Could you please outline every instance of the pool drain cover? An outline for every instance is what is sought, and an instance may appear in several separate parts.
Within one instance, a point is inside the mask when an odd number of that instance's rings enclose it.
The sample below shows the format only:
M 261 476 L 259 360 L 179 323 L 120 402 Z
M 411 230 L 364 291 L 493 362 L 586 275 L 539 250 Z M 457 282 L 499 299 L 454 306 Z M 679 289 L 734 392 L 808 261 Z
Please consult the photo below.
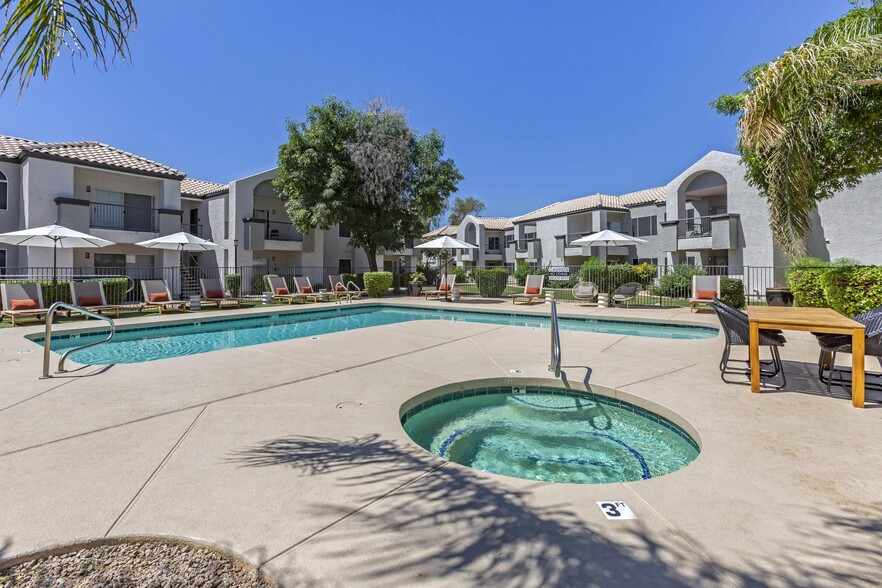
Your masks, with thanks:
M 337 404 L 336 407 L 338 409 L 354 409 L 363 406 L 363 403 L 355 401 L 345 401 Z

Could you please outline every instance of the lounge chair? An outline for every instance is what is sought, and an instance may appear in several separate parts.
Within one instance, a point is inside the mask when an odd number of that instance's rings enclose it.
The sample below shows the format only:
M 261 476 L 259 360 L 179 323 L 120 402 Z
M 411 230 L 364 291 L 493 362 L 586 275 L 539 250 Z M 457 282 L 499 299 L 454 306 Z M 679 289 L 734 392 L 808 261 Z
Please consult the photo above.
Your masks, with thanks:
M 292 293 L 288 288 L 287 283 L 284 277 L 278 277 L 266 276 L 267 281 L 274 300 L 284 301 L 291 305 L 295 300 L 306 303 L 310 298 L 313 302 L 317 302 L 318 298 L 317 294 L 302 293 Z
M 749 360 L 739 360 L 731 359 L 730 355 L 732 346 L 749 346 L 750 334 L 749 320 L 746 314 L 718 299 L 714 299 L 707 304 L 715 311 L 721 324 L 726 341 L 719 366 L 721 374 L 721 378 L 724 382 L 731 383 L 725 376 L 731 374 L 750 376 Z M 781 389 L 787 384 L 778 348 L 785 345 L 786 340 L 780 330 L 760 329 L 760 346 L 768 346 L 773 359 L 760 362 L 760 376 L 770 379 L 780 375 L 781 381 L 780 385 L 769 384 L 771 388 Z M 730 363 L 742 363 L 747 364 L 746 368 L 731 368 Z M 772 370 L 763 369 L 771 366 Z
M 323 294 L 313 287 L 309 278 L 310 277 L 298 277 L 293 277 L 294 284 L 298 294 L 306 296 L 307 295 L 312 295 L 315 302 L 322 300 L 327 301 L 328 297 L 327 291 Z
M 709 304 L 711 300 L 721 298 L 721 291 L 720 276 L 694 275 L 692 281 L 692 291 L 690 301 L 690 311 L 695 311 L 699 305 L 705 304 Z
M 102 283 L 97 281 L 70 282 L 71 299 L 74 306 L 81 307 L 93 313 L 106 314 L 112 313 L 118 318 L 122 305 L 116 305 L 108 304 Z
M 618 287 L 613 293 L 611 297 L 612 304 L 618 304 L 626 301 L 633 300 L 642 292 L 642 284 L 635 282 L 626 283 Z
M 513 305 L 519 301 L 527 303 L 531 303 L 537 299 L 544 299 L 543 288 L 544 290 L 544 275 L 541 274 L 537 275 L 528 275 L 525 281 L 524 292 L 510 295 Z
M 439 299 L 443 296 L 445 296 L 453 290 L 456 280 L 456 273 L 451 274 L 447 274 L 446 277 L 442 276 L 442 281 L 439 285 L 438 289 L 426 291 L 422 292 L 422 293 L 427 301 L 431 298 Z
M 826 385 L 828 394 L 830 394 L 832 380 L 843 386 L 850 382 L 850 370 L 846 368 L 836 367 L 836 354 L 841 353 L 852 353 L 852 335 L 834 334 L 815 334 L 821 349 L 818 372 L 819 377 Z M 856 321 L 865 325 L 865 356 L 876 357 L 882 366 L 882 306 L 871 310 L 852 317 Z M 882 391 L 882 374 L 867 372 L 865 383 L 867 390 Z
M 209 279 L 200 279 L 200 285 L 202 296 L 200 303 L 202 305 L 216 305 L 219 310 L 224 305 L 229 306 L 240 307 L 241 300 L 238 298 L 227 296 L 222 280 L 218 278 L 213 278 Z
M 591 282 L 579 282 L 572 290 L 572 295 L 581 305 L 593 303 L 596 299 L 598 295 L 598 290 L 596 285 Z
M 334 297 L 338 302 L 341 298 L 345 298 L 349 301 L 362 298 L 364 293 L 351 279 L 348 283 L 344 283 L 341 275 L 329 275 L 329 295 Z
M 32 282 L 15 284 L 11 283 L 0 284 L 0 298 L 2 298 L 2 310 L 0 310 L 0 320 L 7 317 L 11 320 L 13 326 L 16 326 L 16 320 L 23 318 L 34 318 L 39 319 L 44 318 L 48 313 L 48 309 L 43 307 L 43 299 L 40 285 Z
M 141 306 L 148 308 L 154 308 L 158 310 L 161 315 L 164 310 L 172 309 L 183 310 L 187 310 L 187 302 L 173 299 L 167 284 L 165 280 L 141 280 L 141 287 L 144 300 Z

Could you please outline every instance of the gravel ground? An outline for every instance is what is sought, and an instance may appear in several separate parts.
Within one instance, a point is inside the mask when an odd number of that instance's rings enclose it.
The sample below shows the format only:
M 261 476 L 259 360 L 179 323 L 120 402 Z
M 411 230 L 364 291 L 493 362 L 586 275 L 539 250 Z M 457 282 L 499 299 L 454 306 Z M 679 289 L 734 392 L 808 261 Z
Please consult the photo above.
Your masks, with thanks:
M 146 588 L 199 587 L 273 588 L 273 585 L 259 578 L 254 568 L 212 550 L 181 544 L 157 542 L 134 542 L 88 548 L 72 553 L 45 557 L 0 570 L 0 588 L 24 587 L 31 588 L 117 588 L 142 587 Z

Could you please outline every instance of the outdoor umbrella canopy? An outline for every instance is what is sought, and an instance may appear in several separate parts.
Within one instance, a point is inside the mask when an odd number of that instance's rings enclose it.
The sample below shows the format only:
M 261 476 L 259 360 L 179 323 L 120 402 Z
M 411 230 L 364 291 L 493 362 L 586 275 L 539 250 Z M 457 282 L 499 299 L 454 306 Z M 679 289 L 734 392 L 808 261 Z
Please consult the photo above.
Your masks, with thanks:
M 645 240 L 630 236 L 621 234 L 611 230 L 604 230 L 593 234 L 582 237 L 571 242 L 570 245 L 582 245 L 606 247 L 623 246 L 639 243 L 647 243 Z M 609 265 L 609 260 L 607 255 L 606 265 Z
M 415 249 L 435 250 L 444 249 L 477 249 L 477 246 L 456 239 L 448 236 L 442 236 L 425 243 L 415 246 Z M 447 264 L 445 261 L 444 272 L 444 283 L 446 283 L 447 271 Z M 445 301 L 449 301 L 449 291 L 445 291 Z
M 179 232 L 170 235 L 159 237 L 141 242 L 136 243 L 136 245 L 147 248 L 174 250 L 183 251 L 200 251 L 220 249 L 222 246 L 210 241 L 185 232 Z
M 0 234 L 0 243 L 31 247 L 53 247 L 53 288 L 57 281 L 57 249 L 86 248 L 99 248 L 115 244 L 113 242 L 55 224 L 46 226 Z

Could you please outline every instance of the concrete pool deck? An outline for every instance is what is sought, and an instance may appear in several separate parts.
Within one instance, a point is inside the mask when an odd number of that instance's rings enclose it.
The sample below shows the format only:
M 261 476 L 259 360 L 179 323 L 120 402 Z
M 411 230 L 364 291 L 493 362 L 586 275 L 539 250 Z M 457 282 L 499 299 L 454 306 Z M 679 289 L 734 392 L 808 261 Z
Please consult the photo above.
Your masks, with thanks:
M 703 451 L 694 463 L 671 475 L 637 482 L 591 486 L 540 483 L 477 472 L 426 453 L 409 439 L 398 422 L 400 405 L 421 392 L 460 381 L 493 378 L 550 378 L 548 330 L 445 321 L 417 321 L 137 364 L 90 367 L 53 379 L 39 380 L 43 349 L 22 336 L 42 330 L 39 326 L 0 330 L 0 561 L 55 545 L 117 535 L 160 535 L 195 538 L 228 548 L 259 564 L 282 585 L 674 585 L 877 585 L 882 579 L 882 416 L 878 402 L 856 410 L 840 391 L 829 397 L 816 377 L 817 344 L 809 333 L 788 332 L 782 355 L 789 380 L 785 390 L 751 394 L 748 384 L 723 384 L 717 368 L 724 339 L 679 340 L 561 331 L 564 373 L 574 390 L 593 384 L 621 390 L 671 410 L 696 428 Z M 717 326 L 713 313 L 678 309 L 593 309 L 561 304 L 561 314 L 685 321 Z M 596 501 L 624 500 L 639 518 L 631 521 L 606 521 Z M 512 304 L 469 300 L 444 307 L 512 312 Z M 396 298 L 387 302 L 437 307 L 445 303 Z M 513 310 L 547 315 L 549 307 L 539 304 Z M 184 314 L 162 316 L 162 322 L 194 318 Z M 123 322 L 159 322 L 157 316 Z M 230 316 L 236 311 L 198 314 Z

